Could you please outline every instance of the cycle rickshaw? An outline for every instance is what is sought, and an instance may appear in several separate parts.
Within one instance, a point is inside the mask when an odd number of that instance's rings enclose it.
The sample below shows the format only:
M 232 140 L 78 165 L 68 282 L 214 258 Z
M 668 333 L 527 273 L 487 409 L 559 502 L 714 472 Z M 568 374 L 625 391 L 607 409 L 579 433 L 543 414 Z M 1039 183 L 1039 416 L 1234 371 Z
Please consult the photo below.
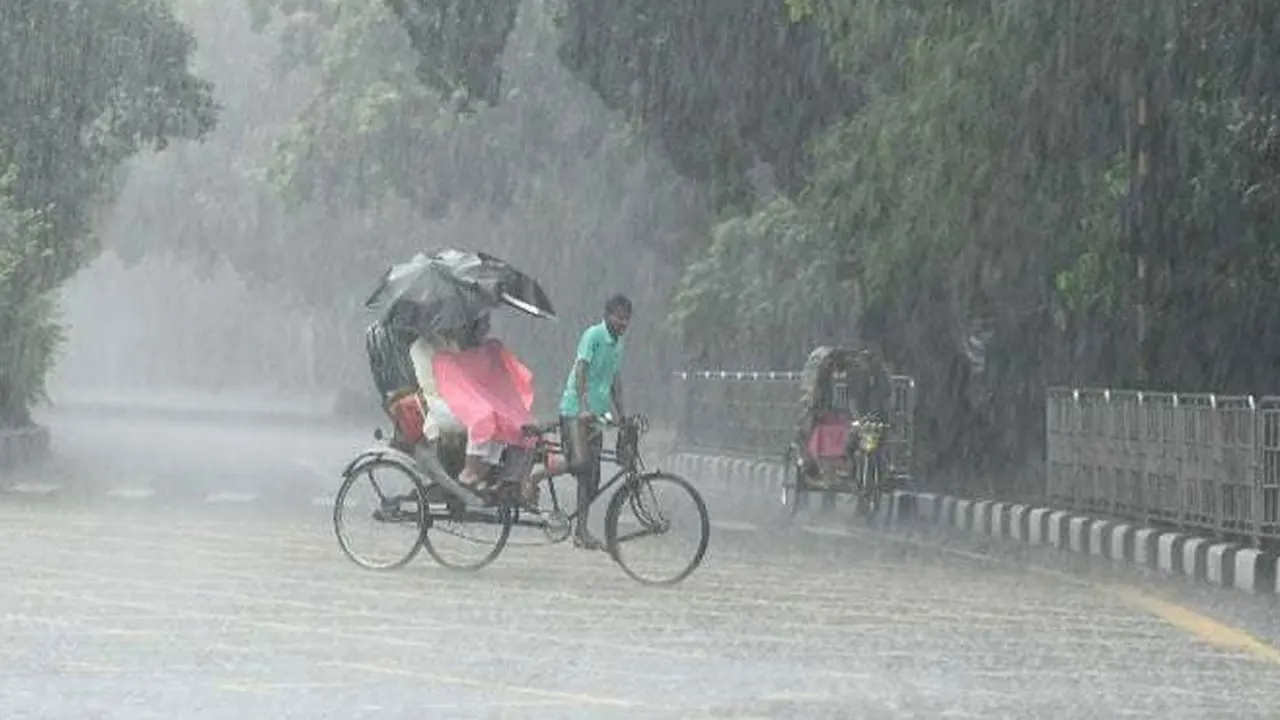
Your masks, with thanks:
M 910 378 L 892 375 L 886 365 L 869 350 L 824 346 L 812 350 L 800 374 L 800 416 L 796 436 L 784 453 L 785 476 L 781 501 L 790 518 L 807 503 L 810 493 L 822 493 L 824 509 L 832 508 L 841 496 L 854 503 L 858 517 L 873 517 L 888 493 L 902 486 L 909 477 L 910 438 L 914 383 Z
M 419 471 L 413 457 L 394 439 L 357 455 L 342 472 L 344 479 L 336 495 L 333 520 L 340 547 L 351 560 L 368 569 L 388 570 L 406 565 L 424 548 L 439 565 L 458 570 L 479 570 L 494 561 L 509 544 L 513 527 L 536 529 L 544 539 L 533 544 L 555 544 L 569 539 L 577 511 L 567 513 L 555 484 L 563 475 L 544 480 L 551 504 L 532 517 L 521 506 L 518 485 L 509 483 L 500 487 L 481 508 L 467 504 L 451 492 L 446 484 Z M 632 417 L 607 424 L 618 432 L 613 448 L 605 447 L 601 460 L 618 466 L 618 471 L 592 497 L 593 502 L 617 486 L 607 506 L 604 521 L 605 548 L 612 560 L 632 579 L 649 585 L 673 585 L 687 578 L 700 565 L 709 543 L 710 525 L 706 504 L 694 487 L 682 477 L 657 470 L 645 470 L 638 444 L 648 425 L 643 417 Z M 351 534 L 349 520 L 366 516 L 380 525 L 407 530 L 389 556 L 381 560 L 358 550 Z M 650 537 L 662 537 L 675 532 L 692 541 L 691 551 L 681 557 L 671 551 L 632 550 L 637 542 Z M 557 422 L 529 429 L 538 435 L 534 461 L 545 463 L 560 453 Z M 676 528 L 660 498 L 677 495 L 692 503 L 688 527 Z M 460 444 L 440 446 L 441 463 L 455 478 L 462 465 Z M 363 507 L 357 502 L 349 502 L 354 489 L 368 482 L 377 500 Z M 452 556 L 454 546 L 477 548 L 479 557 L 461 560 Z M 664 572 L 651 566 L 674 560 L 674 568 Z M 401 492 L 388 489 L 393 478 L 401 480 Z
M 334 503 L 333 524 L 341 550 L 354 562 L 369 569 L 388 570 L 405 566 L 424 548 L 437 563 L 450 569 L 476 571 L 492 563 L 510 543 L 513 528 L 532 528 L 542 540 L 521 544 L 554 544 L 568 539 L 578 511 L 566 512 L 555 484 L 564 473 L 542 480 L 552 503 L 529 513 L 518 482 L 503 482 L 496 477 L 525 479 L 536 463 L 547 467 L 562 454 L 558 422 L 524 426 L 525 436 L 533 441 L 529 452 L 509 448 L 492 476 L 491 490 L 478 493 L 457 481 L 465 460 L 466 434 L 446 433 L 428 444 L 421 441 L 422 402 L 403 402 L 410 375 L 403 370 L 385 375 L 375 370 L 375 379 L 392 423 L 391 437 L 385 441 L 381 430 L 375 431 L 376 444 L 355 456 L 347 465 Z M 649 425 L 641 415 L 617 420 L 603 418 L 592 431 L 616 430 L 616 441 L 603 449 L 601 460 L 617 466 L 618 471 L 593 494 L 592 503 L 616 487 L 605 511 L 605 550 L 630 578 L 648 585 L 673 585 L 685 579 L 700 565 L 709 543 L 710 525 L 706 504 L 690 482 L 673 474 L 646 468 L 638 446 Z M 544 294 L 531 279 L 488 255 L 455 253 L 436 265 L 425 281 L 414 276 L 438 256 L 415 258 L 414 263 L 391 268 L 369 305 L 394 282 L 401 284 L 394 294 L 395 303 L 412 297 L 419 317 L 406 332 L 424 335 L 439 330 L 443 311 L 461 319 L 502 302 L 529 313 L 554 318 Z M 406 350 L 376 324 L 365 338 L 374 367 L 402 368 Z M 353 525 L 367 519 L 376 530 L 391 533 L 388 552 L 380 558 L 358 546 Z M 640 540 L 669 537 L 693 540 L 688 554 L 639 549 Z M 662 506 L 665 498 L 681 498 L 692 507 L 679 519 Z M 454 558 L 453 550 L 478 550 L 477 557 Z M 676 560 L 670 573 L 649 566 Z M 679 527 L 677 520 L 688 520 L 688 527 Z M 371 490 L 363 503 L 358 495 Z M 453 284 L 467 292 L 455 294 Z

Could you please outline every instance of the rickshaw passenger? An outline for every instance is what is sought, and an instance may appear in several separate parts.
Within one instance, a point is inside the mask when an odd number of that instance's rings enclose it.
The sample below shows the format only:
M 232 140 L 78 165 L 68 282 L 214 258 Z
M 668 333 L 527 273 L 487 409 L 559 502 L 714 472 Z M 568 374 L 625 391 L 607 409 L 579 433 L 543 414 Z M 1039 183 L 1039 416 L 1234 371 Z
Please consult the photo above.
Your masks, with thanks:
M 485 312 L 456 338 L 446 337 L 429 344 L 420 338 L 410 349 L 416 376 L 428 405 L 423 431 L 429 441 L 443 433 L 466 434 L 465 463 L 458 479 L 464 484 L 474 486 L 486 478 L 491 470 L 507 464 L 508 475 L 520 479 L 528 453 L 521 452 L 530 441 L 525 438 L 520 428 L 535 422 L 531 414 L 532 394 L 532 375 L 515 356 L 496 339 L 488 338 L 489 318 Z M 439 382 L 451 383 L 442 388 Z
M 433 336 L 431 340 L 418 336 L 408 350 L 420 393 L 426 405 L 422 425 L 423 436 L 428 441 L 438 440 L 442 433 L 454 436 L 466 436 L 467 430 L 455 416 L 437 389 L 433 366 L 435 355 L 441 351 L 457 352 L 479 344 L 479 339 L 488 333 L 488 316 L 483 316 L 468 327 L 468 333 L 461 338 Z M 484 475 L 484 464 L 497 465 L 501 459 L 503 446 L 497 442 L 472 443 L 468 437 L 466 448 L 466 459 L 460 480 L 466 484 L 473 484 Z
M 511 444 L 498 437 L 476 442 L 455 413 L 436 384 L 436 357 L 442 353 L 450 358 L 445 364 L 456 377 L 467 375 L 466 361 L 474 362 L 473 351 L 489 345 L 496 346 L 498 358 L 506 360 L 508 355 L 518 371 L 524 368 L 496 340 L 484 343 L 489 327 L 487 314 L 480 317 L 458 336 L 433 335 L 430 342 L 413 330 L 413 319 L 402 313 L 390 321 L 376 323 L 367 331 L 366 342 L 375 382 L 382 396 L 384 409 L 396 425 L 398 438 L 421 463 L 433 464 L 434 449 L 423 444 L 447 437 L 466 447 L 465 458 L 459 481 L 472 486 L 487 475 L 489 468 L 500 466 Z M 528 458 L 518 454 L 509 458 L 516 467 Z M 510 470 L 518 477 L 522 470 L 513 466 Z

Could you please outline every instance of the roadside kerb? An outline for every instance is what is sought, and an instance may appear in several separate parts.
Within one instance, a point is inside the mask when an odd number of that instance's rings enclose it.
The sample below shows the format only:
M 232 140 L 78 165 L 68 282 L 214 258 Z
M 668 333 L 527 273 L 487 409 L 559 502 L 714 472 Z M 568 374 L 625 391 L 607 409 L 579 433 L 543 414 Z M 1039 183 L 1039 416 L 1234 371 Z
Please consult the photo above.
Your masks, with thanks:
M 1172 574 L 1183 575 L 1215 586 L 1255 593 L 1280 594 L 1280 557 L 1273 553 L 1222 541 L 1048 508 L 906 491 L 896 493 L 886 506 L 890 520 L 929 524 L 1018 543 L 1056 547 L 1063 551 L 1105 558 L 1113 561 Z M 779 465 L 736 460 L 718 465 L 714 456 L 678 453 L 670 457 L 673 468 L 696 484 L 707 480 L 699 471 L 710 464 L 718 469 L 715 479 L 718 485 L 734 487 L 738 492 L 759 493 L 782 481 L 782 469 Z

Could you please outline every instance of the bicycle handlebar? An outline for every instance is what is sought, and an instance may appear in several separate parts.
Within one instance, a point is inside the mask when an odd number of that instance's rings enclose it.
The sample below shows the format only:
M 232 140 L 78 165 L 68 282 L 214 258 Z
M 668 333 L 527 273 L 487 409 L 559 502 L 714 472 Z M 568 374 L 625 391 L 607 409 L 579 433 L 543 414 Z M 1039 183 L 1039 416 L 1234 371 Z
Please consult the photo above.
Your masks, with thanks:
M 555 421 L 547 421 L 542 423 L 530 424 L 523 426 L 522 430 L 527 437 L 537 437 L 546 434 L 557 432 L 559 428 L 559 420 Z
M 620 429 L 626 427 L 633 427 L 641 433 L 648 430 L 648 422 L 646 417 L 642 415 L 635 415 L 625 416 L 621 420 L 614 418 L 611 413 L 602 416 L 594 414 L 588 424 L 593 425 L 601 425 L 609 428 Z M 560 420 L 553 420 L 524 426 L 523 430 L 527 436 L 538 436 L 558 432 L 560 427 Z
M 610 414 L 603 416 L 596 416 L 596 419 L 603 421 L 604 426 L 617 429 L 626 428 L 634 428 L 640 433 L 644 433 L 648 428 L 648 422 L 646 417 L 642 415 L 635 415 L 625 416 L 621 419 L 616 419 Z

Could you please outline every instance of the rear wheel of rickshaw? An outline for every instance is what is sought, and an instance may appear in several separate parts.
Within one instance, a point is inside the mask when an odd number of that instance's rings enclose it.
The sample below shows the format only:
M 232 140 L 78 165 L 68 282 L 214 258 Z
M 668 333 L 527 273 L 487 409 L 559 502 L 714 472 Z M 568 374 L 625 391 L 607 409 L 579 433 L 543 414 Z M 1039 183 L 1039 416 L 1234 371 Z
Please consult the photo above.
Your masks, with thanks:
M 348 472 L 335 497 L 333 516 L 334 529 L 341 549 L 348 558 L 362 567 L 377 570 L 388 570 L 402 567 L 413 559 L 421 548 L 426 516 L 425 489 L 416 473 L 394 460 L 378 458 L 359 463 Z M 367 524 L 366 532 L 359 529 Z
M 435 483 L 427 486 L 427 496 L 430 502 L 422 536 L 422 546 L 437 563 L 449 569 L 464 571 L 477 571 L 492 563 L 503 551 L 510 536 L 515 516 L 515 502 L 504 493 L 497 498 L 493 505 L 484 507 L 469 507 Z

